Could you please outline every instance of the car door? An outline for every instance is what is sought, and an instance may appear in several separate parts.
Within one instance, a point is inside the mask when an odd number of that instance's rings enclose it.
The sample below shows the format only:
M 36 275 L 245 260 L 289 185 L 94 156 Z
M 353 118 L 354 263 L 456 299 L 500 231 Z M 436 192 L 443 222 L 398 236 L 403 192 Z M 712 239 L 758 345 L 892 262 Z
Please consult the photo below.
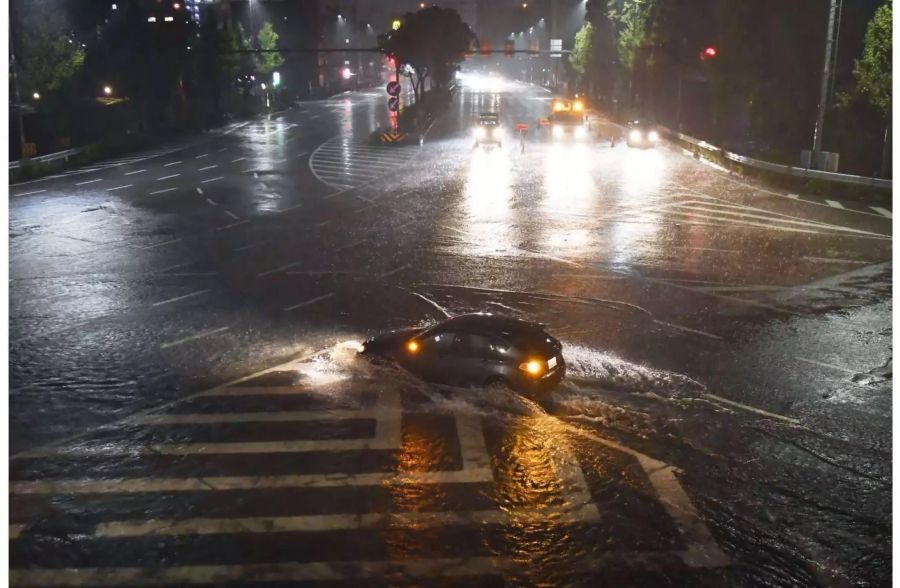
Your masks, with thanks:
M 455 339 L 453 349 L 458 358 L 455 364 L 457 375 L 462 384 L 472 386 L 480 386 L 495 377 L 502 375 L 501 366 L 503 362 L 501 342 L 491 337 L 474 334 L 458 334 Z
M 448 332 L 441 332 L 420 339 L 421 350 L 416 365 L 416 373 L 424 379 L 438 383 L 454 384 L 457 357 L 454 352 L 456 333 Z

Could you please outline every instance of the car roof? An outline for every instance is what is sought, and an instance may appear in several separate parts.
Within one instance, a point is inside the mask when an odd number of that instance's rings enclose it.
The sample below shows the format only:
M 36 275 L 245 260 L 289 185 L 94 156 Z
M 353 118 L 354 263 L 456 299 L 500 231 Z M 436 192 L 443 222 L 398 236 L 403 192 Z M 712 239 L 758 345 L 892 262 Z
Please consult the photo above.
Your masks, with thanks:
M 482 118 L 497 118 L 499 117 L 498 113 L 494 112 L 482 112 L 479 116 Z
M 509 337 L 515 337 L 525 334 L 541 332 L 545 328 L 543 324 L 487 313 L 474 313 L 455 316 L 435 326 L 441 331 L 466 332 L 476 334 L 490 334 Z

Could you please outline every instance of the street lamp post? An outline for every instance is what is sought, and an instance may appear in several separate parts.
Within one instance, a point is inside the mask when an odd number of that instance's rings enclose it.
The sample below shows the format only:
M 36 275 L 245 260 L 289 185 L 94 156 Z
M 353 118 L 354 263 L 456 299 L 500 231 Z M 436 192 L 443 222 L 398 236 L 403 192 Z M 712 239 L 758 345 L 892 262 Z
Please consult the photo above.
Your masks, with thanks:
M 830 4 L 825 49 L 825 56 L 820 90 L 820 94 L 810 163 L 811 167 L 816 167 L 819 152 L 821 151 L 825 114 L 828 98 L 830 79 L 833 74 L 832 67 L 833 67 L 832 54 L 834 39 L 834 30 L 837 7 L 838 0 L 831 0 Z

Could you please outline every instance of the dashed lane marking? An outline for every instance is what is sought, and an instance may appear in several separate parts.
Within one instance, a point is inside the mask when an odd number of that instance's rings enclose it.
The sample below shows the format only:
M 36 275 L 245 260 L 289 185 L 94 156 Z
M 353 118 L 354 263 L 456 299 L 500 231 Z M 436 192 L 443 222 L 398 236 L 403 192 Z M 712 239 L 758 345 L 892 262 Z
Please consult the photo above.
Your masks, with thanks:
M 213 200 L 210 198 L 206 198 L 206 200 L 210 205 L 217 206 L 217 203 Z
M 167 245 L 176 243 L 181 241 L 181 238 L 175 238 L 169 240 L 150 245 L 143 247 L 143 249 L 151 249 Z
M 224 213 L 234 220 L 239 220 L 239 217 L 233 213 L 227 210 L 225 210 Z
M 667 322 L 658 320 L 652 321 L 657 324 L 678 330 L 680 330 L 702 336 L 718 340 L 724 339 L 721 336 L 688 327 Z
M 127 172 L 122 175 L 124 175 L 128 176 L 129 175 L 133 175 L 143 173 L 147 171 L 146 169 L 141 169 L 143 170 L 138 170 L 130 172 Z
M 799 420 L 774 413 L 731 400 L 709 393 L 702 393 L 702 397 L 750 412 L 792 424 L 797 426 L 801 425 Z
M 177 174 L 173 174 L 157 178 L 157 181 L 162 181 L 173 178 L 178 177 L 182 174 L 178 173 L 175 173 Z
M 892 212 L 885 209 L 881 207 L 872 206 L 868 207 L 877 213 L 889 219 L 893 218 L 892 217 Z
M 104 179 L 100 178 L 99 179 L 89 180 L 90 181 L 79 182 L 74 185 L 78 186 L 84 185 L 104 181 L 102 180 Z
M 300 158 L 307 155 L 309 153 L 305 151 L 296 155 L 295 158 Z
M 218 176 L 218 177 L 202 180 L 201 183 L 208 183 L 224 179 L 224 176 Z
M 150 192 L 150 195 L 156 195 L 173 191 L 179 188 L 175 187 L 171 187 L 173 188 L 168 188 Z
M 860 373 L 854 370 L 833 364 L 809 359 L 801 357 L 796 357 L 796 359 L 802 362 L 817 366 L 822 367 L 854 375 Z
M 176 161 L 168 163 L 163 165 L 163 167 L 167 167 L 180 164 L 183 163 L 180 159 L 179 161 Z
M 288 312 L 303 307 L 314 304 L 323 300 L 333 297 L 335 293 L 331 293 L 313 298 L 299 303 L 288 307 L 284 308 L 284 311 Z
M 231 161 L 231 163 L 235 163 L 246 159 L 246 157 L 239 157 Z
M 391 276 L 406 270 L 412 266 L 410 264 L 406 264 L 399 267 L 381 274 L 379 275 L 379 279 L 383 279 Z
M 220 231 L 225 230 L 246 224 L 247 224 L 251 221 L 248 219 L 244 219 L 236 222 L 216 228 Z
M 203 338 L 229 330 L 229 327 L 222 327 L 215 329 L 199 333 L 171 342 L 161 344 L 159 349 L 166 349 Z
M 208 289 L 204 289 L 184 295 L 169 299 L 154 303 L 150 306 L 156 307 L 175 302 L 187 299 L 201 295 L 210 291 Z
M 273 269 L 258 273 L 256 277 L 262 277 L 281 272 L 287 269 L 292 268 L 302 263 L 298 261 L 283 265 Z
M 218 150 L 219 153 L 226 151 L 228 148 L 226 147 L 224 147 Z
M 208 153 L 204 153 L 204 154 L 199 155 L 195 157 L 195 159 L 199 159 L 207 157 L 209 155 Z
M 129 185 L 125 185 L 106 189 L 106 191 L 114 191 L 131 187 L 134 185 L 130 184 Z
M 198 171 L 203 171 L 211 169 L 216 168 L 219 166 L 217 165 L 209 165 L 211 166 L 206 166 L 198 169 Z
M 834 208 L 841 209 L 845 209 L 845 208 L 841 202 L 832 200 L 825 200 L 826 204 Z
M 38 194 L 43 193 L 47 191 L 46 189 L 40 189 L 42 190 L 38 190 L 32 191 L 16 194 L 16 196 L 26 196 Z

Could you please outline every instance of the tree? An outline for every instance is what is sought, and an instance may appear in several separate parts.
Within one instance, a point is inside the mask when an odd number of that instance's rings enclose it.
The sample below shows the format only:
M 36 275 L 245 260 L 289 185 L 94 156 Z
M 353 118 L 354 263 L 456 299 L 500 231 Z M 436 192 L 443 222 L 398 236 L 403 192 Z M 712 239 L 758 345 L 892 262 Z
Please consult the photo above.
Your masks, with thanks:
M 85 51 L 75 39 L 61 3 L 54 0 L 29 0 L 27 6 L 20 6 L 18 11 L 18 50 L 16 55 L 21 88 L 28 94 L 36 91 L 44 94 L 57 90 L 84 67 Z
M 417 102 L 422 102 L 425 92 L 425 82 L 430 76 L 436 86 L 440 86 L 447 82 L 454 66 L 464 60 L 466 51 L 475 37 L 468 25 L 462 21 L 458 13 L 454 10 L 432 6 L 417 12 L 405 14 L 401 28 L 378 36 L 378 42 L 382 52 L 395 58 L 402 70 L 410 79 Z
M 579 76 L 583 76 L 589 69 L 591 65 L 593 54 L 593 27 L 590 22 L 586 22 L 578 32 L 576 33 L 572 52 L 568 57 L 571 67 Z
M 892 99 L 892 6 L 889 2 L 878 9 L 868 25 L 865 37 L 865 43 L 862 57 L 855 62 L 854 75 L 857 85 L 857 90 L 886 118 L 890 115 Z
M 257 53 L 255 63 L 257 72 L 261 74 L 269 74 L 284 63 L 284 57 L 279 53 L 275 52 Z M 278 49 L 278 43 L 279 35 L 275 32 L 271 22 L 265 22 L 257 35 L 258 46 L 262 50 L 274 51 Z

